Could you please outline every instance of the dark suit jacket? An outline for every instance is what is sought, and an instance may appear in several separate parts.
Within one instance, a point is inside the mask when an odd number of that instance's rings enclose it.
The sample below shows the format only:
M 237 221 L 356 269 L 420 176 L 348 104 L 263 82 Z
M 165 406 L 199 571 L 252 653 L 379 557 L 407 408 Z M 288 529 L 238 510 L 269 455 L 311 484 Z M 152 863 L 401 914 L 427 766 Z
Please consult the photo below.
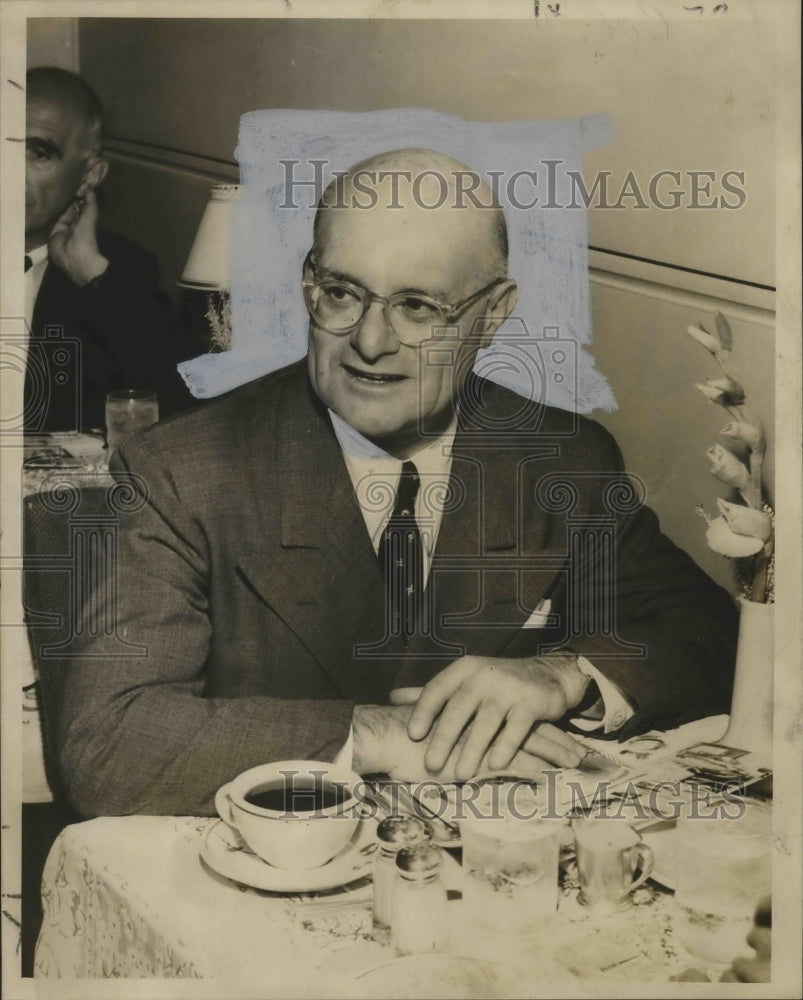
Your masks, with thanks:
M 131 242 L 110 232 L 99 233 L 99 248 L 110 264 L 97 283 L 79 289 L 56 265 L 47 265 L 34 307 L 28 369 L 26 376 L 26 430 L 45 431 L 84 429 L 104 426 L 105 393 L 114 388 L 151 388 L 158 393 L 161 416 L 189 407 L 193 400 L 176 370 L 177 363 L 200 352 L 172 321 L 168 300 L 158 289 L 156 259 Z
M 140 509 L 123 517 L 117 588 L 100 588 L 94 608 L 118 600 L 116 636 L 81 639 L 68 666 L 59 733 L 64 780 L 73 804 L 83 813 L 211 813 L 214 790 L 243 769 L 274 759 L 330 758 L 346 739 L 354 703 L 384 703 L 394 686 L 423 683 L 462 653 L 515 657 L 566 644 L 589 657 L 630 699 L 636 710 L 623 735 L 728 709 L 737 618 L 731 599 L 660 533 L 653 513 L 632 501 L 614 440 L 594 422 L 532 404 L 497 386 L 471 379 L 454 445 L 450 501 L 442 522 L 428 585 L 434 610 L 434 634 L 404 642 L 386 636 L 382 577 L 331 423 L 312 391 L 302 362 L 247 385 L 189 414 L 178 416 L 129 439 L 121 450 L 125 466 L 140 478 Z M 543 630 L 521 627 L 544 597 L 551 599 L 553 618 Z

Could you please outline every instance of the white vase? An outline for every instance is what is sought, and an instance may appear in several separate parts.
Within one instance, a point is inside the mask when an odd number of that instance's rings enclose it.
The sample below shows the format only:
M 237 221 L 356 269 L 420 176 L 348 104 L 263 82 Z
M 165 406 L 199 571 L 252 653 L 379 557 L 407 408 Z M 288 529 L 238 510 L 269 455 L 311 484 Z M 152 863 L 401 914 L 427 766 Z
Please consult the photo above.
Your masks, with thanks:
M 729 725 L 720 743 L 754 752 L 771 764 L 772 756 L 773 694 L 773 636 L 774 604 L 758 603 L 740 598 L 740 622 L 734 683 Z

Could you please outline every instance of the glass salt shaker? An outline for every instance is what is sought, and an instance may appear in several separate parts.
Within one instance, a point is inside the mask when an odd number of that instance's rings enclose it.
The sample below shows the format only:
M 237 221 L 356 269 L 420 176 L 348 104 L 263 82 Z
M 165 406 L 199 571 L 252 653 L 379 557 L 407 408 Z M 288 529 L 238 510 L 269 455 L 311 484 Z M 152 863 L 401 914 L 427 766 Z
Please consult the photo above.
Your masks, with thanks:
M 377 828 L 377 838 L 379 845 L 374 871 L 373 920 L 373 939 L 382 944 L 388 944 L 390 940 L 392 894 L 396 877 L 396 855 L 400 849 L 418 844 L 425 844 L 431 839 L 432 831 L 430 824 L 422 819 L 393 814 L 380 821 Z
M 424 843 L 399 850 L 396 856 L 397 877 L 393 887 L 392 910 L 392 941 L 399 956 L 431 953 L 445 950 L 448 942 L 447 893 L 440 876 L 442 853 L 436 845 Z

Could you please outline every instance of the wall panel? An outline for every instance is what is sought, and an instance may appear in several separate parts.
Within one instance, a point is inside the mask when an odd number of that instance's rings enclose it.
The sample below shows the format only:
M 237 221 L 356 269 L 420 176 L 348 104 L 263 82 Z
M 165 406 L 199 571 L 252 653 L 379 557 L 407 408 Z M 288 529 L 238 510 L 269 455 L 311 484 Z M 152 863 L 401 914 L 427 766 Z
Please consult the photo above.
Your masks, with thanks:
M 747 200 L 740 210 L 634 208 L 634 199 L 623 199 L 621 209 L 597 209 L 590 212 L 590 243 L 605 249 L 767 285 L 774 285 L 774 108 L 765 81 L 774 75 L 772 39 L 765 26 L 755 21 L 630 22 L 330 20 L 156 20 L 91 18 L 80 21 L 81 67 L 109 104 L 112 136 L 228 162 L 233 159 L 239 115 L 258 108 L 324 108 L 356 111 L 422 105 L 478 120 L 567 117 L 606 111 L 614 116 L 617 132 L 613 143 L 588 155 L 587 174 L 611 170 L 609 202 L 615 202 L 630 170 L 646 193 L 651 177 L 661 170 L 744 171 Z

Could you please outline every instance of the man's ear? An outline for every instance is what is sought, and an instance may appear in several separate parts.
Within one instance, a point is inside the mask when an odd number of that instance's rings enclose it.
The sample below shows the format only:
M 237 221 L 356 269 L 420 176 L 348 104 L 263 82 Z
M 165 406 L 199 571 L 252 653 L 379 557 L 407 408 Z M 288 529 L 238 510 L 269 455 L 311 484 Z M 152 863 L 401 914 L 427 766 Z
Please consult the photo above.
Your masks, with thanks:
M 489 296 L 488 303 L 483 315 L 476 320 L 472 327 L 472 338 L 477 337 L 480 342 L 479 349 L 488 348 L 496 332 L 515 308 L 518 300 L 518 290 L 515 280 L 509 279 L 494 288 Z
M 107 159 L 101 155 L 96 155 L 91 157 L 87 162 L 81 184 L 77 192 L 77 197 L 85 197 L 87 190 L 94 190 L 101 184 L 105 177 L 109 167 L 109 163 Z

